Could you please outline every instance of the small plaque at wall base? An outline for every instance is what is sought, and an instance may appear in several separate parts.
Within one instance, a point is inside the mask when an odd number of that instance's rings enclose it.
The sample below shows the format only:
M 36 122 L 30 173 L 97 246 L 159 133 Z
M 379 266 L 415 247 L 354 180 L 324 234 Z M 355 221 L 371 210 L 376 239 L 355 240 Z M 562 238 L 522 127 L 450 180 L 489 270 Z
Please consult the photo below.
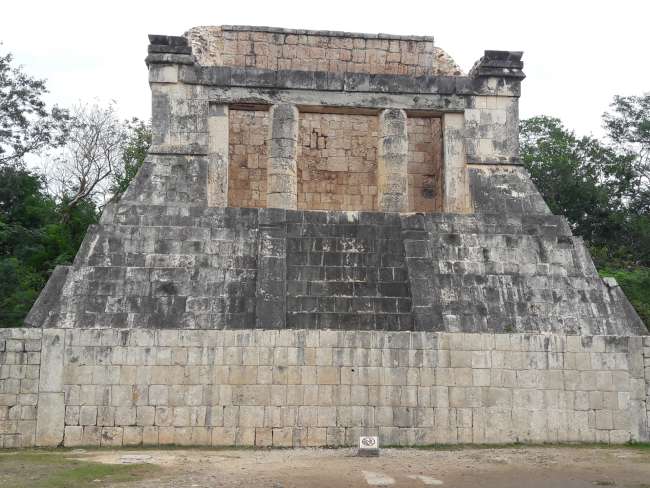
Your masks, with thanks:
M 363 457 L 374 457 L 379 456 L 379 445 L 377 436 L 361 436 L 359 439 L 359 443 L 358 456 Z

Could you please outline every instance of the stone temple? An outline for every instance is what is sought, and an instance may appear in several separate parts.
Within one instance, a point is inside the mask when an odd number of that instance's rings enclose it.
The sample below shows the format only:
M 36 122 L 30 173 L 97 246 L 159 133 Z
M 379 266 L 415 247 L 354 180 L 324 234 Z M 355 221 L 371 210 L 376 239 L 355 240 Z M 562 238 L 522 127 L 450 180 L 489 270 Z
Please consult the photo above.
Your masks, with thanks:
M 72 266 L 58 266 L 25 322 L 33 328 L 0 332 L 0 446 L 176 444 L 282 446 L 355 445 L 360 435 L 378 435 L 382 444 L 591 441 L 616 443 L 648 439 L 650 341 L 645 327 L 614 280 L 599 278 L 586 247 L 562 216 L 552 215 L 520 162 L 518 142 L 518 102 L 524 77 L 521 51 L 486 51 L 466 75 L 430 37 L 235 26 L 195 27 L 179 37 L 152 34 L 146 60 L 152 93 L 153 141 L 146 162 L 120 201 L 107 207 L 99 224 L 90 229 Z

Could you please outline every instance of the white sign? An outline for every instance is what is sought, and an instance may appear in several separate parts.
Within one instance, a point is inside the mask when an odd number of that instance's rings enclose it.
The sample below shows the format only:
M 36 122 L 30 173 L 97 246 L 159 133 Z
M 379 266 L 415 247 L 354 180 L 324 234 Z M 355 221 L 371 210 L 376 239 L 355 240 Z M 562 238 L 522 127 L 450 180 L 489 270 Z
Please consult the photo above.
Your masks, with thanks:
M 376 436 L 361 436 L 359 439 L 359 449 L 371 449 L 376 450 L 379 448 L 378 443 L 378 437 Z

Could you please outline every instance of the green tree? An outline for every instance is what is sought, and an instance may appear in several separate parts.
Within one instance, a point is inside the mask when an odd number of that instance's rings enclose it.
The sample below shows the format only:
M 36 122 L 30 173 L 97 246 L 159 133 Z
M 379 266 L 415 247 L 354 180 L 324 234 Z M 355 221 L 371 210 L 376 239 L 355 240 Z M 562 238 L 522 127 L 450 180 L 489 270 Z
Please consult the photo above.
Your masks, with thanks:
M 65 142 L 69 126 L 69 116 L 68 112 L 57 107 L 48 109 L 42 97 L 47 91 L 44 80 L 35 79 L 24 73 L 21 67 L 12 67 L 12 54 L 0 55 L 0 165 L 15 164 L 22 162 L 24 156 L 47 148 L 60 146 Z
M 122 156 L 120 164 L 115 169 L 111 183 L 110 190 L 112 194 L 111 201 L 118 201 L 121 196 L 126 190 L 129 184 L 133 179 L 144 162 L 148 150 L 151 144 L 152 136 L 151 125 L 137 118 L 133 118 L 125 123 L 128 136 L 122 152 Z
M 92 201 L 87 201 L 76 207 L 70 219 L 64 222 L 62 218 L 62 205 L 56 202 L 45 190 L 45 185 L 42 177 L 23 168 L 10 165 L 0 168 L 0 327 L 21 325 L 24 317 L 31 307 L 54 267 L 59 264 L 71 263 L 82 240 L 88 225 L 97 221 L 97 211 Z
M 634 177 L 632 165 L 633 159 L 629 154 L 621 154 L 592 137 L 579 137 L 565 127 L 558 118 L 539 116 L 522 121 L 520 135 L 522 160 L 553 213 L 566 216 L 576 232 L 595 245 L 608 243 L 617 238 L 621 224 L 619 215 L 625 208 L 625 198 L 629 193 Z

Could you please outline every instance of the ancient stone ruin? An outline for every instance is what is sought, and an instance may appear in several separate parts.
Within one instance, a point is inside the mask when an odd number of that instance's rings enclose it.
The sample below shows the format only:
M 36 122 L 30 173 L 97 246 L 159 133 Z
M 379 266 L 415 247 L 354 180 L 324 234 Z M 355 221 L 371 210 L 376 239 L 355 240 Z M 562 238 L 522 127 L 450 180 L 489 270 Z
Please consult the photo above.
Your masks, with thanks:
M 154 138 L 147 160 L 121 201 L 106 208 L 100 223 L 90 229 L 72 266 L 58 266 L 25 322 L 33 328 L 0 332 L 0 446 L 173 444 L 283 446 L 355 445 L 360 435 L 379 436 L 381 444 L 592 441 L 616 443 L 648 439 L 648 397 L 650 345 L 646 329 L 614 280 L 600 279 L 587 250 L 562 216 L 552 215 L 520 162 L 518 144 L 518 103 L 523 75 L 522 52 L 487 51 L 466 75 L 432 38 L 238 26 L 196 27 L 181 37 L 151 35 L 147 62 L 151 87 Z

